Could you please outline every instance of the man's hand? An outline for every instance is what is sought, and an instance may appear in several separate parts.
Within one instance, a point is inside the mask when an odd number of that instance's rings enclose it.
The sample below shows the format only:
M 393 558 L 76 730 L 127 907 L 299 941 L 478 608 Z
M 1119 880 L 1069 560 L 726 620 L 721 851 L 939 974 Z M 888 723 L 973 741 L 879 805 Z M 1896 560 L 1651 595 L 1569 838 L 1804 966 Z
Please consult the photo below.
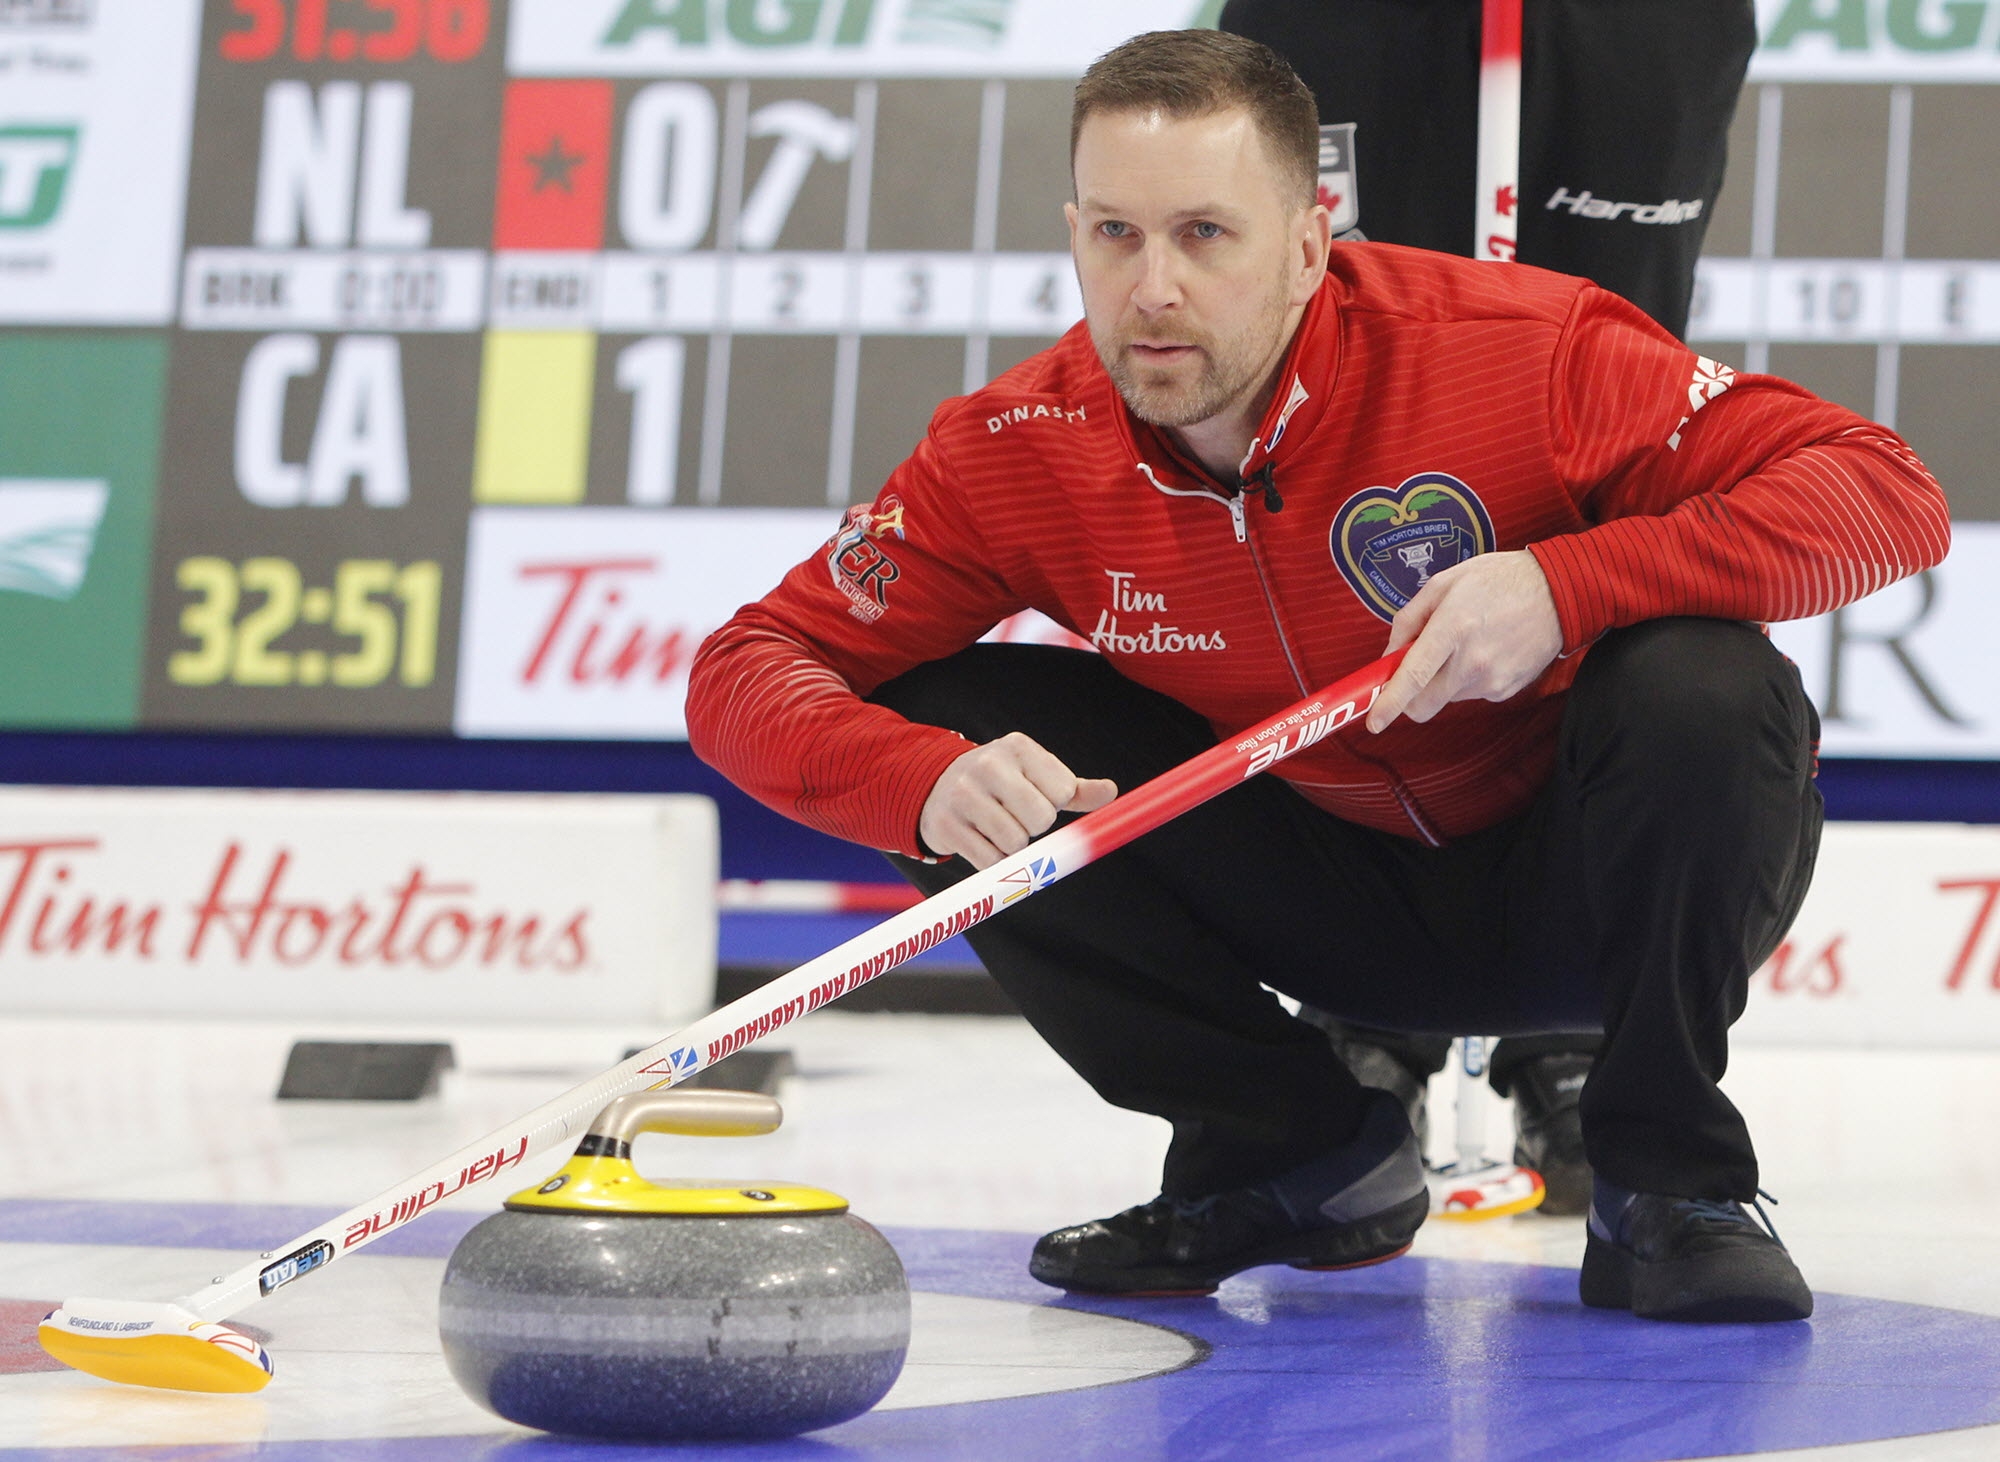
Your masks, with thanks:
M 924 845 L 935 854 L 961 856 L 980 870 L 1025 847 L 1033 837 L 1047 830 L 1061 811 L 1089 812 L 1110 802 L 1118 791 L 1110 780 L 1079 778 L 1057 758 L 1026 735 L 1016 732 L 968 751 L 948 766 L 929 794 L 920 817 L 919 832 Z
M 1439 573 L 1394 617 L 1388 651 L 1409 645 L 1410 652 L 1382 691 L 1367 717 L 1367 729 L 1380 733 L 1400 715 L 1425 723 L 1448 703 L 1465 699 L 1507 700 L 1537 679 L 1562 649 L 1560 624 L 1548 584 L 1534 556 L 1524 550 L 1479 555 Z

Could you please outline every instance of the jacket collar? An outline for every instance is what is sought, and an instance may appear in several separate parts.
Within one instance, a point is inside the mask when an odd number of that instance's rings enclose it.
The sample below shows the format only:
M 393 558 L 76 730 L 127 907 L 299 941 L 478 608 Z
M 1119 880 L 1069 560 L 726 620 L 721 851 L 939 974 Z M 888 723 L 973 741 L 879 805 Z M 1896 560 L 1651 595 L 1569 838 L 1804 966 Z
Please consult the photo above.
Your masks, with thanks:
M 1278 473 L 1313 435 L 1331 400 L 1340 357 L 1340 315 L 1333 277 L 1329 274 L 1305 309 L 1281 367 L 1276 391 L 1238 468 L 1238 480 L 1246 482 L 1270 470 Z M 1171 435 L 1134 417 L 1112 387 L 1111 391 L 1136 464 L 1142 465 L 1154 485 L 1168 491 L 1214 491 L 1215 478 L 1175 445 Z M 1223 482 L 1224 490 L 1233 490 L 1238 483 Z

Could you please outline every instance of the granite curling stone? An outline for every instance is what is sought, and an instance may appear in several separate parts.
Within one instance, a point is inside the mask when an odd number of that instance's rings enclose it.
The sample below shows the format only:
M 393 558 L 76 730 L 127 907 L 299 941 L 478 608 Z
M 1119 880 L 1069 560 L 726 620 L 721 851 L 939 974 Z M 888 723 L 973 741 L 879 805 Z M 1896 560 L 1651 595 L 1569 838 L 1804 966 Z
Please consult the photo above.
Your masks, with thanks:
M 834 1194 L 789 1184 L 655 1186 L 630 1165 L 630 1140 L 643 1131 L 744 1136 L 775 1129 L 782 1111 L 772 1098 L 749 1093 L 669 1090 L 625 1096 L 606 1107 L 563 1169 L 540 1187 L 520 1193 L 467 1234 L 449 1259 L 441 1291 L 440 1326 L 444 1354 L 454 1378 L 474 1400 L 507 1420 L 553 1433 L 660 1441 L 788 1436 L 857 1417 L 885 1396 L 902 1369 L 911 1328 L 908 1283 L 893 1247 Z

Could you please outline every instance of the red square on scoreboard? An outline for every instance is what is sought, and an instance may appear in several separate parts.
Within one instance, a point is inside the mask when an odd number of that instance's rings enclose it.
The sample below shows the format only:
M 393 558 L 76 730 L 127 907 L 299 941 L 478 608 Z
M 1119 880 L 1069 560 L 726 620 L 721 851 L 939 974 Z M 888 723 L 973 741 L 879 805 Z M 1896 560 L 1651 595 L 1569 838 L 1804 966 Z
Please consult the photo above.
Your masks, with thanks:
M 558 81 L 525 80 L 509 82 L 505 93 L 493 244 L 499 249 L 597 249 L 602 247 L 613 109 L 613 84 L 605 80 Z

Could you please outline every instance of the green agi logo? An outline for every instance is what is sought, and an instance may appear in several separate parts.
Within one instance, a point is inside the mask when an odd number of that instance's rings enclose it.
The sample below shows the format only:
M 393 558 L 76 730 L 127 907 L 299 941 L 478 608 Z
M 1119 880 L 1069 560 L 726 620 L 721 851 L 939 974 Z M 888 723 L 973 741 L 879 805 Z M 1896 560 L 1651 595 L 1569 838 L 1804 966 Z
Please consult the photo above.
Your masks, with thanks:
M 643 34 L 668 34 L 681 47 L 707 47 L 712 36 L 724 34 L 741 45 L 756 47 L 836 46 L 855 47 L 866 45 L 875 29 L 877 0 L 770 0 L 763 4 L 716 0 L 624 0 L 601 44 L 626 47 Z M 992 47 L 1004 37 L 1011 0 L 903 0 L 897 40 L 907 43 Z
M 50 223 L 59 212 L 78 149 L 80 129 L 74 125 L 0 125 L 0 229 L 34 229 Z

